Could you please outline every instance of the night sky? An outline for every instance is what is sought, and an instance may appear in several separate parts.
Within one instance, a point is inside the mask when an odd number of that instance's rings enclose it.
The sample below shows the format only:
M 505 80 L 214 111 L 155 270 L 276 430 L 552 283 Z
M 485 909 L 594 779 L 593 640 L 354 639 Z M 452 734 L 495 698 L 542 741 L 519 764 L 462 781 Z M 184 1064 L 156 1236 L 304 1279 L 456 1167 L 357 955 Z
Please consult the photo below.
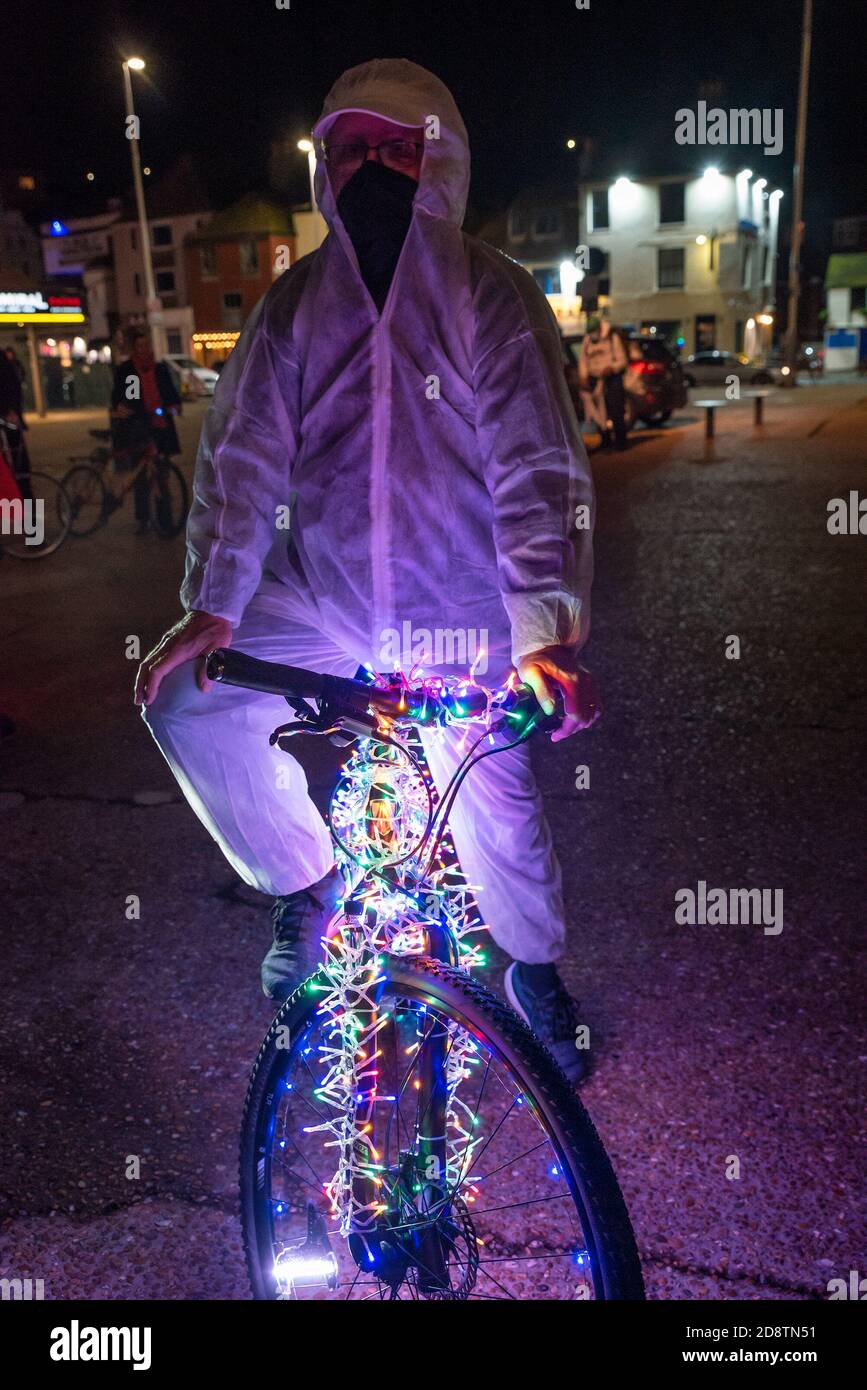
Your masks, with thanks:
M 343 69 L 372 57 L 405 56 L 435 70 L 452 89 L 468 127 L 473 155 L 471 205 L 476 221 L 528 184 L 576 178 L 577 156 L 566 151 L 566 138 L 593 137 L 597 173 L 662 173 L 716 164 L 750 167 L 790 191 L 800 39 L 801 0 L 590 0 L 589 11 L 577 11 L 573 0 L 417 0 L 292 0 L 289 11 L 277 10 L 273 0 L 160 0 L 23 3 L 7 0 L 3 21 L 6 55 L 2 85 L 4 166 L 32 166 L 45 174 L 46 199 L 39 214 L 66 217 L 97 208 L 129 186 L 128 147 L 124 139 L 120 58 L 133 52 L 147 59 L 148 72 L 135 78 L 144 159 L 158 175 L 180 152 L 193 152 L 216 205 L 266 184 L 268 149 L 272 138 L 307 134 L 328 87 Z M 805 211 L 810 259 L 826 253 L 831 217 L 867 212 L 867 162 L 864 158 L 867 3 L 815 0 Z M 782 154 L 771 159 L 754 150 L 684 149 L 674 142 L 675 111 L 709 93 L 711 105 L 784 108 L 785 142 Z M 306 197 L 306 167 L 300 155 L 294 199 Z M 97 175 L 92 185 L 83 180 L 88 167 Z M 784 225 L 792 205 L 788 196 L 783 203 Z

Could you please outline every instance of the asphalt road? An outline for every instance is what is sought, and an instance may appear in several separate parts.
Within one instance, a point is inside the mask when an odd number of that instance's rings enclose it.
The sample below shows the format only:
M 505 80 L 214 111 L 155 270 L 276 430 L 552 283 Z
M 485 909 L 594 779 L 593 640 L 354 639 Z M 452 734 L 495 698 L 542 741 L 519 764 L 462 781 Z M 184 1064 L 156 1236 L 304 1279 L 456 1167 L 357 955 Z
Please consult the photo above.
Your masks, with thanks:
M 774 393 L 759 432 L 745 402 L 720 411 L 713 452 L 705 450 L 699 411 L 685 410 L 663 430 L 637 432 L 627 454 L 594 458 L 599 501 L 593 635 L 586 655 L 601 681 L 607 713 L 595 730 L 568 744 L 539 748 L 539 772 L 565 873 L 569 914 L 568 982 L 581 1001 L 599 1061 L 583 1095 L 613 1157 L 635 1225 L 652 1298 L 826 1298 L 829 1279 L 867 1272 L 860 1203 L 863 1082 L 864 764 L 867 682 L 864 672 L 865 537 L 828 535 L 827 502 L 865 485 L 867 383 Z M 0 704 L 18 728 L 0 747 L 4 997 L 0 1039 L 6 1110 L 0 1141 L 0 1277 L 44 1278 L 46 1298 L 247 1298 L 236 1214 L 236 1138 L 247 1073 L 270 1015 L 257 981 L 270 926 L 261 900 L 242 889 L 185 804 L 131 705 L 131 636 L 146 649 L 175 615 L 183 543 L 135 537 L 126 511 L 101 532 L 33 565 L 0 558 Z M 674 894 L 702 881 L 710 887 L 782 889 L 784 928 L 677 924 Z M 101 420 L 79 414 L 33 424 L 31 454 L 55 472 Z M 188 468 L 203 411 L 194 405 L 181 422 Z M 317 795 L 325 793 L 331 764 L 307 761 Z M 575 789 L 577 764 L 590 766 L 590 788 Z M 127 897 L 140 898 L 141 920 L 126 919 Z M 726 658 L 731 636 L 740 638 L 740 659 Z

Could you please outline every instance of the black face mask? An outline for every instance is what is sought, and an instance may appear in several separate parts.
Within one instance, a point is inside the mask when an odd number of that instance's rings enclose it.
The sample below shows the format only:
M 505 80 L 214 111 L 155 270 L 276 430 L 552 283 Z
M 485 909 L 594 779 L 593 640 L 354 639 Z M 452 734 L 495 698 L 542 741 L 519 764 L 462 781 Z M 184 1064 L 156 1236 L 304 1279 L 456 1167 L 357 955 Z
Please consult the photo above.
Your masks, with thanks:
M 413 201 L 418 185 L 415 179 L 368 158 L 348 181 L 337 198 L 337 209 L 356 252 L 362 277 L 378 309 L 382 309 L 412 217 Z

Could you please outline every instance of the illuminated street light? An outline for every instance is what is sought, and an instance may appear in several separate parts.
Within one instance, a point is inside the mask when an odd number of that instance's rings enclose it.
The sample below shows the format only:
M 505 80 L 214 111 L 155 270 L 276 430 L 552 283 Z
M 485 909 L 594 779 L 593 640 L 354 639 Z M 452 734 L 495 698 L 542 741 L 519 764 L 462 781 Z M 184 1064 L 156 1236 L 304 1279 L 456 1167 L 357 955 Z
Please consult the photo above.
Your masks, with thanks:
M 695 241 L 697 245 L 701 246 L 705 245 L 707 241 L 707 237 L 703 234 L 696 235 Z
M 301 152 L 307 155 L 311 210 L 315 220 L 318 210 L 316 198 L 315 187 L 316 156 L 314 142 L 307 137 L 298 140 L 297 147 Z M 322 237 L 316 231 L 317 239 L 317 245 L 321 243 Z M 314 230 L 321 225 L 314 220 Z
M 140 142 L 137 136 L 131 134 L 129 140 L 142 253 L 146 298 L 147 321 L 155 357 L 159 359 L 165 355 L 167 348 L 163 326 L 162 305 L 156 291 L 151 251 L 150 236 L 144 194 L 140 153 Z M 123 61 L 122 66 L 127 117 L 127 129 L 137 130 L 130 70 L 140 72 L 146 67 L 143 59 L 134 57 Z
M 576 141 L 571 138 L 567 140 L 566 145 L 569 150 L 576 148 Z

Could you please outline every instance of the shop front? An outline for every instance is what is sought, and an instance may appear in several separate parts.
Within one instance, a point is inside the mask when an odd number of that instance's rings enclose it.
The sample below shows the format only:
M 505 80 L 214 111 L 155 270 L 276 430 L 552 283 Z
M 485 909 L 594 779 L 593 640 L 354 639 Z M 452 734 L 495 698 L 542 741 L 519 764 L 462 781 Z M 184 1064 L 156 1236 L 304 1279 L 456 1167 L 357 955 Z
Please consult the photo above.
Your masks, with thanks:
M 0 285 L 0 349 L 13 354 L 22 378 L 25 408 L 44 416 L 46 411 L 105 404 L 109 396 L 111 375 L 109 346 L 87 343 L 88 323 L 82 296 L 76 292 L 33 289 L 8 289 Z

